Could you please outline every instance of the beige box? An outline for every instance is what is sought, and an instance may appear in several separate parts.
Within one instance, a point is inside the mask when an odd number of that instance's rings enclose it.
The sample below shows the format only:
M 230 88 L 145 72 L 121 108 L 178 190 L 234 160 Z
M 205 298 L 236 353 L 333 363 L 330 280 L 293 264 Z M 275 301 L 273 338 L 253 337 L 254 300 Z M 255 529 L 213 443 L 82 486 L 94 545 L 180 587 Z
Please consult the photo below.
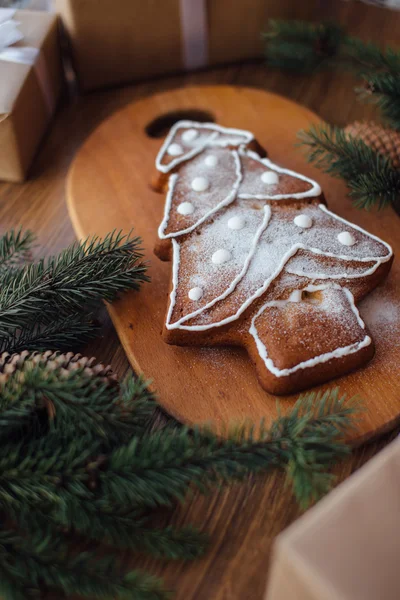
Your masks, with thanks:
M 269 584 L 265 600 L 398 600 L 400 596 L 400 438 L 393 442 L 281 534 L 275 541 Z
M 25 37 L 8 48 L 16 49 L 40 49 L 37 57 L 32 64 L 21 62 L 10 60 L 4 60 L 0 52 L 0 180 L 23 181 L 42 137 L 50 121 L 60 93 L 63 79 L 58 37 L 58 18 L 54 15 L 40 12 L 20 10 L 15 12 L 13 19 L 18 22 L 18 29 Z
M 55 8 L 60 14 L 70 41 L 73 60 L 81 87 L 85 90 L 147 78 L 169 73 L 179 72 L 185 69 L 185 39 L 192 38 L 197 47 L 198 53 L 202 53 L 200 46 L 205 43 L 205 57 L 203 67 L 246 60 L 263 56 L 264 44 L 261 35 L 267 26 L 268 19 L 277 17 L 298 18 L 311 17 L 314 10 L 314 1 L 296 2 L 292 0 L 83 0 L 55 0 Z M 193 11 L 193 27 L 184 35 L 186 17 Z

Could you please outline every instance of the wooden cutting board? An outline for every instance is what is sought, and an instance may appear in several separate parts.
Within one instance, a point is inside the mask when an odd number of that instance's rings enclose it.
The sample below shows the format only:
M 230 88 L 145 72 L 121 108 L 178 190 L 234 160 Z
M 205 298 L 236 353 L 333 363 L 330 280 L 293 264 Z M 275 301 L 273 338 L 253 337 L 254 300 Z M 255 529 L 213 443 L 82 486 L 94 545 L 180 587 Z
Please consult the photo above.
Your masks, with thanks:
M 307 164 L 299 149 L 294 147 L 297 131 L 319 121 L 317 116 L 305 108 L 276 95 L 258 90 L 238 87 L 214 86 L 185 88 L 156 95 L 131 104 L 101 124 L 85 142 L 73 162 L 67 181 L 67 200 L 71 219 L 79 239 L 94 234 L 101 236 L 114 229 L 134 230 L 142 239 L 150 265 L 151 284 L 144 285 L 141 293 L 129 293 L 109 307 L 110 314 L 132 366 L 152 381 L 160 403 L 168 413 L 187 424 L 213 423 L 220 433 L 227 424 L 263 418 L 268 422 L 276 416 L 276 400 L 259 386 L 254 369 L 244 350 L 228 348 L 184 348 L 169 346 L 162 341 L 161 332 L 167 304 L 171 265 L 160 261 L 152 254 L 157 228 L 163 215 L 164 197 L 152 191 L 149 185 L 156 155 L 167 130 L 177 119 L 212 120 L 220 124 L 252 131 L 274 161 L 318 180 L 326 194 L 329 208 L 392 244 L 395 251 L 399 248 L 399 219 L 391 209 L 378 213 L 361 211 L 352 207 L 343 184 L 321 173 Z M 366 410 L 352 441 L 357 443 L 393 426 L 400 418 L 400 304 L 396 291 L 400 285 L 399 263 L 395 260 L 389 279 L 360 305 L 361 313 L 372 331 L 377 349 L 375 358 L 364 368 L 317 389 L 337 386 L 350 397 L 357 393 L 364 399 Z M 297 397 L 283 397 L 280 402 L 284 410 L 292 406 Z

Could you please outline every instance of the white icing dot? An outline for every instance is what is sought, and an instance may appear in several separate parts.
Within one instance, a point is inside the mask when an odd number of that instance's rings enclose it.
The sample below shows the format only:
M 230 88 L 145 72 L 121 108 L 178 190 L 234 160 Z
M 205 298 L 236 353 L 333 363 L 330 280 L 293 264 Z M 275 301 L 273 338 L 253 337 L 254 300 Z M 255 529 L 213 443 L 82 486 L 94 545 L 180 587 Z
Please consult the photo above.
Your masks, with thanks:
M 198 134 L 197 130 L 193 129 L 187 129 L 182 135 L 182 140 L 185 142 L 190 142 L 194 140 L 198 135 Z
M 196 301 L 200 300 L 203 295 L 203 289 L 200 287 L 194 287 L 189 290 L 188 295 L 189 299 Z
M 178 156 L 182 154 L 183 154 L 184 150 L 183 150 L 182 146 L 176 143 L 172 143 L 167 149 L 167 151 L 168 155 L 173 156 Z
M 228 250 L 224 249 L 220 249 L 213 253 L 212 258 L 212 262 L 215 264 L 219 265 L 224 263 L 230 260 L 231 256 L 231 254 Z
M 290 295 L 288 299 L 288 302 L 295 302 L 293 303 L 301 302 L 302 298 L 302 290 L 294 290 Z
M 279 181 L 279 177 L 277 173 L 273 171 L 266 171 L 262 173 L 261 178 L 262 182 L 269 185 L 277 184 Z
M 311 227 L 313 222 L 312 221 L 311 217 L 308 217 L 310 216 L 304 214 L 300 214 L 295 217 L 294 220 L 295 225 L 301 228 L 305 228 L 307 229 Z
M 197 177 L 192 180 L 191 186 L 194 191 L 198 192 L 202 192 L 207 190 L 209 186 L 209 182 L 207 178 L 203 177 Z
M 218 157 L 214 155 L 210 155 L 206 157 L 204 161 L 204 164 L 209 167 L 215 167 L 218 163 Z
M 228 221 L 228 228 L 229 228 L 233 230 L 241 230 L 245 225 L 245 221 L 243 217 L 237 216 L 233 216 L 235 217 L 231 217 Z
M 355 244 L 356 242 L 355 238 L 354 237 L 350 232 L 344 231 L 340 233 L 339 233 L 337 237 L 338 241 L 342 244 L 347 246 L 351 246 Z
M 194 211 L 194 207 L 192 203 L 188 202 L 183 202 L 178 205 L 177 210 L 181 215 L 189 215 L 193 213 Z

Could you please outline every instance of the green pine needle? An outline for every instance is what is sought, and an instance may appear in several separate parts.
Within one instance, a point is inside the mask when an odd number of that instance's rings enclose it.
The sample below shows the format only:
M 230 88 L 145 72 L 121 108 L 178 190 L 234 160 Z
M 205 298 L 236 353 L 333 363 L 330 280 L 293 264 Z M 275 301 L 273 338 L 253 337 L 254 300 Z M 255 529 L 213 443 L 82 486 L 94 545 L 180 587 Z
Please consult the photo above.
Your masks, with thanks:
M 71 315 L 65 317 L 55 318 L 53 322 L 48 322 L 45 318 L 43 324 L 40 319 L 35 322 L 29 324 L 20 330 L 12 330 L 6 335 L 0 336 L 0 354 L 7 351 L 9 354 L 18 353 L 25 351 L 41 351 L 54 350 L 69 351 L 74 347 L 79 347 L 84 345 L 99 334 L 99 325 L 88 315 Z
M 272 67 L 308 74 L 323 68 L 339 68 L 352 71 L 357 77 L 365 79 L 368 84 L 367 92 L 362 92 L 359 98 L 374 102 L 380 110 L 385 121 L 396 130 L 400 130 L 400 51 L 387 46 L 384 50 L 371 43 L 347 35 L 341 27 L 334 23 L 312 23 L 301 21 L 270 20 L 268 30 L 264 37 L 266 41 L 265 51 L 267 64 Z
M 18 376 L 11 376 L 3 387 L 0 399 L 0 439 L 11 439 L 28 427 L 34 429 L 41 423 L 43 427 L 56 431 L 60 430 L 64 432 L 73 431 L 77 434 L 89 434 L 97 439 L 101 438 L 108 444 L 127 441 L 134 435 L 146 428 L 155 406 L 153 396 L 147 390 L 145 380 L 129 378 L 120 387 L 113 385 L 99 377 L 87 377 L 83 368 L 71 371 L 61 377 L 57 370 L 49 371 L 45 362 L 33 365 L 27 359 L 22 368 L 18 370 Z
M 4 525 L 0 529 L 0 590 L 6 598 L 25 598 L 29 587 L 33 595 L 54 589 L 67 595 L 79 594 L 102 598 L 162 599 L 167 596 L 160 583 L 144 573 L 123 574 L 115 551 L 102 551 L 103 560 L 85 552 L 74 553 L 70 542 L 74 539 L 105 543 L 110 547 L 130 550 L 168 559 L 193 559 L 203 554 L 208 544 L 207 535 L 191 527 L 181 528 L 153 526 L 152 515 L 157 507 L 171 507 L 182 501 L 193 486 L 204 492 L 223 483 L 241 481 L 250 474 L 283 468 L 301 506 L 307 506 L 332 486 L 331 465 L 350 451 L 344 437 L 354 425 L 353 417 L 360 406 L 353 400 L 348 401 L 334 389 L 322 395 L 305 394 L 287 415 L 279 415 L 271 427 L 243 427 L 232 430 L 222 440 L 210 429 L 165 428 L 153 432 L 148 427 L 156 404 L 144 382 L 130 377 L 119 385 L 89 375 L 85 370 L 69 371 L 49 367 L 45 361 L 28 357 L 20 369 L 2 379 L 0 391 L 0 428 L 2 447 L 0 455 L 0 510 L 15 527 L 15 532 Z
M 336 57 L 343 41 L 344 33 L 341 27 L 333 23 L 321 23 L 313 24 L 303 21 L 270 20 L 268 30 L 264 37 L 266 41 L 266 58 L 268 66 L 282 68 L 301 73 L 309 73 L 331 64 Z
M 29 230 L 23 233 L 21 229 L 17 230 L 11 230 L 2 236 L 0 238 L 0 277 L 6 273 L 10 269 L 15 268 L 31 259 L 30 253 L 35 237 Z
M 376 104 L 380 110 L 384 121 L 391 127 L 396 130 L 400 130 L 400 63 L 398 73 L 375 73 L 362 76 L 367 84 L 367 88 L 357 88 L 360 99 Z
M 128 289 L 138 290 L 142 282 L 148 281 L 146 274 L 146 266 L 141 261 L 140 238 L 131 238 L 120 233 L 111 233 L 102 240 L 96 237 L 81 243 L 74 244 L 59 255 L 22 268 L 17 271 L 9 271 L 3 275 L 0 291 L 0 335 L 5 336 L 26 327 L 33 327 L 39 319 L 41 324 L 72 315 L 91 312 L 103 300 L 111 302 L 122 292 Z
M 59 539 L 49 536 L 35 535 L 30 538 L 23 537 L 10 530 L 2 530 L 0 534 L 0 590 L 4 599 L 23 599 L 42 596 L 44 591 L 58 591 L 68 596 L 77 594 L 107 600 L 111 598 L 146 600 L 166 600 L 170 595 L 163 589 L 160 581 L 154 577 L 138 571 L 122 574 L 116 566 L 113 556 L 98 557 L 89 551 L 71 554 L 68 547 Z
M 350 196 L 357 207 L 368 209 L 375 205 L 381 208 L 396 202 L 400 196 L 400 170 L 394 168 L 389 158 L 377 152 L 368 146 L 361 140 L 348 137 L 343 130 L 337 127 L 322 124 L 311 126 L 309 130 L 299 132 L 298 136 L 307 153 L 307 159 L 328 174 L 345 180 L 349 188 Z

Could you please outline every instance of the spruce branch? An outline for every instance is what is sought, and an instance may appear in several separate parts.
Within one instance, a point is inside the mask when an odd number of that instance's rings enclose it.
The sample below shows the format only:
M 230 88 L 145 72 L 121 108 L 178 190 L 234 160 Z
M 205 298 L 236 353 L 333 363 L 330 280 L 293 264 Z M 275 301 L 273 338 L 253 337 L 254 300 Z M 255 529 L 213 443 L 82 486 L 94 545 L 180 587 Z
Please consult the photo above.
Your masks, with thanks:
M 398 74 L 390 73 L 372 73 L 363 76 L 366 83 L 365 87 L 356 89 L 360 99 L 376 104 L 380 110 L 384 121 L 395 130 L 400 130 L 400 64 Z
M 35 324 L 39 318 L 41 323 L 50 323 L 55 319 L 70 316 L 71 314 L 92 312 L 102 300 L 111 302 L 123 291 L 130 289 L 138 290 L 142 282 L 148 281 L 146 274 L 146 266 L 141 262 L 140 239 L 124 236 L 120 233 L 111 233 L 102 240 L 96 237 L 81 243 L 74 244 L 59 255 L 22 268 L 17 271 L 8 271 L 3 277 L 0 292 L 0 335 L 7 336 L 12 332 Z
M 202 554 L 207 547 L 207 536 L 191 527 L 181 528 L 155 526 L 151 516 L 158 507 L 171 507 L 183 501 L 193 486 L 204 492 L 220 484 L 243 480 L 249 474 L 283 468 L 301 505 L 305 506 L 332 486 L 331 465 L 350 451 L 344 437 L 353 425 L 354 414 L 360 408 L 354 400 L 348 401 L 334 389 L 322 395 L 305 394 L 288 414 L 279 415 L 271 427 L 242 427 L 229 431 L 222 440 L 210 429 L 167 428 L 151 432 L 147 426 L 156 402 L 144 382 L 130 378 L 118 385 L 79 367 L 69 370 L 65 368 L 66 357 L 26 353 L 0 380 L 0 432 L 5 432 L 0 455 L 0 510 L 8 519 L 0 530 L 0 589 L 11 598 L 25 598 L 28 584 L 34 594 L 53 589 L 63 593 L 125 598 L 130 594 L 140 599 L 165 598 L 158 582 L 141 573 L 121 574 L 116 554 L 106 550 L 104 562 L 91 554 L 70 552 L 71 544 L 78 534 L 80 541 L 103 542 L 118 549 L 132 550 L 170 559 L 193 559 Z
M 307 153 L 307 159 L 328 174 L 345 180 L 350 190 L 350 196 L 357 207 L 369 209 L 375 204 L 382 208 L 397 201 L 400 194 L 400 170 L 394 168 L 389 158 L 375 151 L 361 140 L 347 136 L 343 130 L 337 127 L 322 124 L 318 126 L 311 126 L 309 130 L 299 132 L 298 136 Z
M 81 368 L 61 374 L 55 369 L 50 371 L 48 363 L 42 364 L 26 360 L 15 376 L 10 377 L 2 387 L 0 399 L 0 439 L 10 439 L 25 430 L 27 426 L 37 429 L 39 423 L 46 429 L 65 431 L 71 430 L 103 439 L 109 446 L 115 442 L 122 443 L 146 428 L 155 406 L 153 396 L 147 389 L 145 381 L 141 378 L 127 378 L 119 388 L 100 378 L 84 377 L 85 370 Z
M 107 600 L 112 597 L 123 600 L 134 597 L 140 600 L 164 600 L 170 595 L 162 589 L 161 582 L 153 576 L 135 571 L 122 575 L 116 565 L 113 555 L 100 558 L 87 551 L 71 555 L 68 548 L 60 539 L 56 540 L 50 536 L 37 535 L 27 539 L 12 531 L 4 530 L 0 532 L 0 590 L 6 599 L 10 598 L 18 600 L 42 595 L 44 590 L 51 591 L 57 590 L 68 596 L 78 594 Z
M 400 130 L 400 112 L 399 108 L 400 98 L 400 52 L 394 48 L 388 47 L 381 49 L 371 42 L 365 42 L 357 38 L 348 36 L 340 26 L 334 23 L 312 23 L 301 21 L 270 20 L 268 30 L 264 37 L 266 41 L 266 61 L 269 66 L 294 71 L 298 73 L 308 73 L 325 68 L 340 68 L 353 72 L 356 77 L 364 79 L 367 83 L 367 92 L 360 93 L 360 98 L 375 102 L 387 122 L 396 130 Z
M 65 317 L 57 318 L 54 321 L 48 322 L 47 318 L 42 321 L 40 317 L 37 321 L 28 324 L 20 330 L 12 330 L 0 337 L 0 353 L 7 352 L 10 354 L 19 353 L 23 351 L 64 350 L 69 350 L 73 347 L 82 346 L 98 335 L 99 331 L 99 326 L 91 315 L 72 314 Z
M 313 24 L 303 21 L 270 20 L 268 30 L 264 35 L 266 42 L 266 59 L 269 66 L 287 69 L 298 72 L 309 73 L 331 64 L 336 58 L 344 38 L 344 32 L 341 27 L 333 23 L 323 23 Z
M 359 74 L 375 73 L 376 71 L 395 74 L 400 71 L 400 52 L 388 46 L 384 51 L 371 42 L 365 42 L 357 38 L 347 35 L 344 29 L 339 25 L 333 22 L 327 22 L 311 23 L 306 21 L 290 20 L 270 20 L 268 24 L 268 31 L 263 35 L 266 42 L 266 62 L 271 66 L 289 69 L 295 69 L 299 72 L 308 73 L 318 69 L 339 67 L 347 69 Z
M 0 237 L 0 277 L 4 275 L 7 270 L 15 268 L 30 260 L 30 253 L 35 237 L 32 232 L 28 231 L 23 233 L 21 229 L 16 230 L 11 230 Z

